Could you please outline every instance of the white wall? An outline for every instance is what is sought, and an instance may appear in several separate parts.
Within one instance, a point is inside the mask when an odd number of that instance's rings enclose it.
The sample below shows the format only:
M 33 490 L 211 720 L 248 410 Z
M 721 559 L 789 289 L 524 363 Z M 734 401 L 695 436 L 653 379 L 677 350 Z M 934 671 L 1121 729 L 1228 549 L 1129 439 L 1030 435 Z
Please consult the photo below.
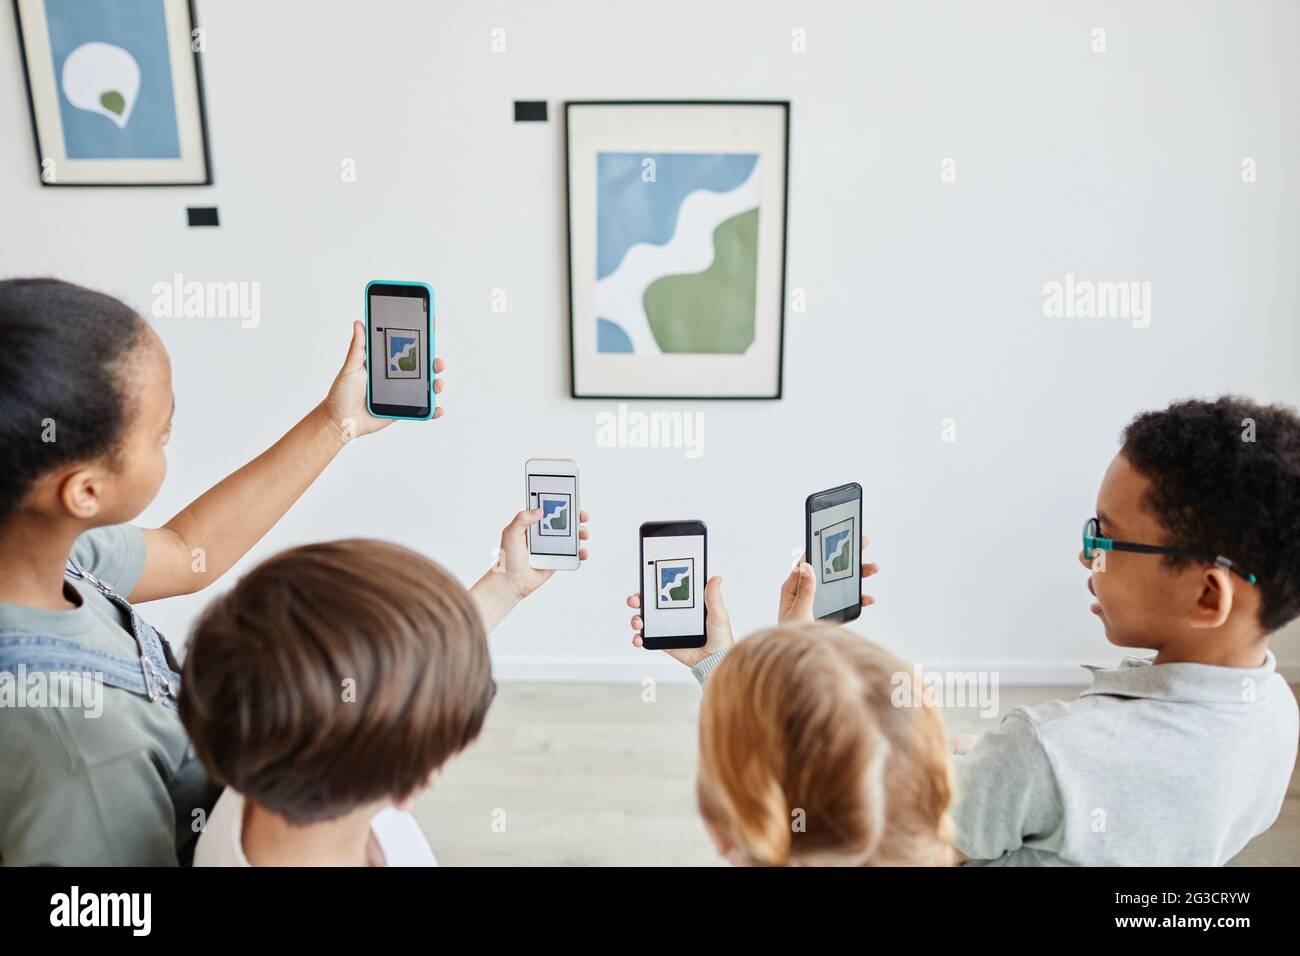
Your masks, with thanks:
M 113 292 L 148 311 L 153 283 L 171 278 L 261 282 L 263 323 L 247 331 L 232 320 L 156 320 L 175 367 L 177 414 L 168 483 L 142 520 L 157 523 L 269 443 L 319 399 L 336 369 L 368 278 L 424 277 L 438 292 L 439 350 L 450 363 L 443 421 L 396 426 L 349 448 L 242 566 L 293 543 L 338 536 L 385 535 L 429 552 L 468 582 L 487 566 L 501 525 L 522 505 L 522 463 L 531 454 L 580 459 L 594 555 L 582 572 L 558 576 L 492 638 L 503 676 L 683 676 L 667 658 L 631 649 L 623 597 L 636 586 L 636 527 L 642 519 L 700 517 L 711 526 L 712 557 L 741 633 L 770 621 L 810 491 L 854 478 L 863 484 L 872 556 L 884 565 L 861 628 L 928 667 L 1002 668 L 1004 681 L 1069 679 L 1077 662 L 1115 660 L 1089 608 L 1076 540 L 1123 423 L 1137 410 L 1229 390 L 1300 404 L 1300 177 L 1300 59 L 1290 45 L 1300 26 L 1295 3 L 986 3 L 566 2 L 203 2 L 199 4 L 216 186 L 204 189 L 42 189 L 38 183 L 10 5 L 0 8 L 0 274 L 54 274 Z M 808 312 L 787 317 L 783 402 L 690 404 L 705 414 L 705 453 L 596 448 L 596 415 L 614 404 L 569 400 L 560 102 L 563 98 L 791 98 L 792 110 L 788 286 L 807 290 Z M 1044 318 L 1041 286 L 1065 276 L 1152 282 L 1152 325 Z M 854 383 L 855 406 L 833 418 L 817 402 L 828 362 Z M 205 599 L 200 595 L 147 609 L 165 631 L 181 635 Z M 551 100 L 550 124 L 513 124 L 514 98 Z M 219 205 L 220 229 L 186 229 L 188 204 Z M 957 183 L 939 182 L 943 158 L 957 158 Z M 1258 182 L 1241 183 L 1242 157 L 1256 158 Z M 359 182 L 341 183 L 343 158 L 356 158 Z M 940 442 L 942 418 L 956 418 L 958 441 Z M 506 29 L 507 53 L 489 52 L 494 27 Z M 1106 29 L 1106 53 L 1089 52 L 1093 27 Z M 506 289 L 508 313 L 490 311 L 492 289 Z M 807 53 L 791 52 L 792 29 L 806 29 Z M 1295 637 L 1278 644 L 1285 659 L 1300 665 Z

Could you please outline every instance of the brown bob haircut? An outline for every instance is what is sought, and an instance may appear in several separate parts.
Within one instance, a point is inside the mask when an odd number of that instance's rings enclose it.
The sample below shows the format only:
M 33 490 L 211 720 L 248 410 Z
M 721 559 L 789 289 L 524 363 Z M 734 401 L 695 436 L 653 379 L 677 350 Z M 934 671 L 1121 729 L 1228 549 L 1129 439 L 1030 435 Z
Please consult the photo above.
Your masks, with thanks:
M 178 710 L 198 755 L 214 780 L 297 825 L 331 820 L 370 803 L 406 798 L 427 785 L 433 772 L 477 737 L 495 691 L 484 627 L 470 596 L 452 576 L 422 555 L 392 543 L 360 539 L 308 545 L 287 550 L 264 561 L 206 609 L 195 628 L 185 662 Z

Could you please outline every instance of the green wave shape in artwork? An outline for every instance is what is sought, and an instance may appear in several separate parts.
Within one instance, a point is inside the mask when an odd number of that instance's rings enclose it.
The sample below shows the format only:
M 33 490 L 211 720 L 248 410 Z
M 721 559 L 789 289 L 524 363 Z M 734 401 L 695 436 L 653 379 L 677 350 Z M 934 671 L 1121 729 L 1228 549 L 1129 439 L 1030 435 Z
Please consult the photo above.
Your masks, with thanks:
M 745 352 L 754 341 L 756 323 L 757 247 L 758 209 L 754 208 L 726 220 L 716 227 L 713 237 L 715 259 L 703 272 L 662 276 L 648 285 L 644 294 L 643 303 L 651 330 L 660 349 L 665 353 L 738 354 Z

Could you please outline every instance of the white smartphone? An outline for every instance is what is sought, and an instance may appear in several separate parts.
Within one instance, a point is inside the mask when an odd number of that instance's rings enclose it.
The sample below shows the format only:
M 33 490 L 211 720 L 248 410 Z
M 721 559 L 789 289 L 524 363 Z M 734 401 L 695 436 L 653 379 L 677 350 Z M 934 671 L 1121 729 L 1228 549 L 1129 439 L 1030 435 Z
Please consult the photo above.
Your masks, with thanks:
M 542 519 L 528 528 L 529 562 L 532 569 L 574 570 L 580 568 L 579 547 L 579 522 L 578 467 L 575 461 L 567 459 L 538 459 L 528 459 L 526 466 L 526 508 L 542 510 Z

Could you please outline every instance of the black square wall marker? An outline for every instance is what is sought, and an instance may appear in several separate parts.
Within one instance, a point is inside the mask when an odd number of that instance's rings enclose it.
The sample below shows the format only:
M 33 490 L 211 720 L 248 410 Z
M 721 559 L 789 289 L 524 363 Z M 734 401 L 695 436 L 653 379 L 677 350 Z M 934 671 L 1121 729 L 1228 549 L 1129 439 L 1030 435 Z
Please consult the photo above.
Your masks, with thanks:
M 189 227 L 204 226 L 214 227 L 219 226 L 218 212 L 217 207 L 188 207 L 187 211 L 188 217 L 188 223 Z
M 548 122 L 548 105 L 546 100 L 540 101 L 514 101 L 514 116 L 515 122 Z

